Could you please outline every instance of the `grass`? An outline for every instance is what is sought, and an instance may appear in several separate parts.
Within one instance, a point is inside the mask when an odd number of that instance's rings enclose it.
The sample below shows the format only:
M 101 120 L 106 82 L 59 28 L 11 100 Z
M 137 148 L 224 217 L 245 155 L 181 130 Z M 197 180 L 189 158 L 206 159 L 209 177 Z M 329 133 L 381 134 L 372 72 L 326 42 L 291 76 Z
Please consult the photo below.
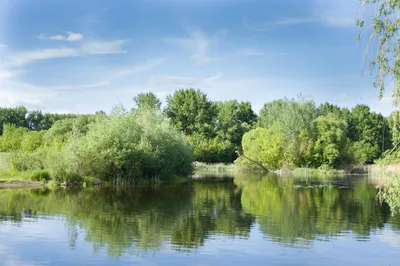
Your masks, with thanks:
M 327 168 L 322 169 L 304 168 L 297 168 L 291 171 L 292 172 L 294 176 L 343 176 L 348 174 L 349 173 L 344 170 L 340 169 L 325 169 Z
M 236 166 L 233 164 L 225 164 L 219 163 L 211 164 L 196 162 L 194 164 L 195 174 L 208 173 L 233 173 L 238 170 Z

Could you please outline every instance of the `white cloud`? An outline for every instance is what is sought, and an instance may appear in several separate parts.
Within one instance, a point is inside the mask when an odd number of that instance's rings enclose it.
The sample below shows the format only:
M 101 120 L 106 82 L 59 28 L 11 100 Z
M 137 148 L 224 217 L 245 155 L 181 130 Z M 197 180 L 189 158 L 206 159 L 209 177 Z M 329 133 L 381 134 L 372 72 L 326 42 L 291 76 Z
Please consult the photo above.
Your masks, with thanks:
M 0 43 L 0 49 L 6 48 L 8 47 L 4 44 Z
M 84 38 L 83 34 L 69 31 L 65 35 L 61 35 L 47 36 L 43 34 L 39 35 L 38 38 L 41 39 L 45 39 L 61 41 L 78 41 L 83 39 Z
M 213 45 L 217 43 L 219 38 L 218 33 L 211 37 L 209 37 L 203 32 L 200 29 L 189 31 L 189 37 L 183 38 L 166 38 L 163 40 L 167 43 L 176 45 L 193 53 L 190 57 L 192 59 L 199 63 L 208 63 L 214 61 L 215 59 L 208 55 L 209 51 Z
M 8 69 L 0 69 L 0 81 L 6 79 L 14 77 L 16 74 L 16 72 L 7 70 Z
M 42 105 L 44 103 L 48 100 L 55 96 L 56 93 L 53 91 L 45 90 L 41 88 L 29 84 L 10 81 L 6 80 L 2 82 L 0 89 L 0 106 L 15 106 L 19 105 L 36 106 Z
M 9 67 L 19 67 L 38 61 L 59 58 L 63 58 L 79 56 L 86 55 L 116 54 L 125 53 L 127 52 L 122 49 L 122 45 L 126 42 L 123 40 L 118 40 L 114 41 L 88 41 L 82 44 L 80 48 L 77 49 L 73 48 L 68 48 L 64 47 L 60 48 L 52 48 L 37 50 L 21 52 L 15 53 L 10 55 L 5 58 L 5 65 Z
M 23 52 L 13 54 L 6 58 L 6 64 L 14 67 L 26 65 L 35 61 L 57 58 L 61 58 L 77 56 L 78 54 L 76 50 L 72 48 L 54 48 L 50 49 L 46 49 L 33 51 Z
M 82 44 L 81 49 L 84 53 L 89 54 L 95 55 L 108 54 L 117 54 L 126 53 L 126 51 L 121 47 L 127 42 L 124 40 L 117 40 L 113 41 L 87 41 Z

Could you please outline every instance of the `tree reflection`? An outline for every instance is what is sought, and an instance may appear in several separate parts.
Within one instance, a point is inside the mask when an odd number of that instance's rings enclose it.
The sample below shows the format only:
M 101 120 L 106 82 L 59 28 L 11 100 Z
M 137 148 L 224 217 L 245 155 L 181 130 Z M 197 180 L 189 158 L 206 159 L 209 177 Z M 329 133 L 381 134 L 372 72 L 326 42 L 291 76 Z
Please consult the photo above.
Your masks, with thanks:
M 330 182 L 324 182 L 310 183 L 291 178 L 284 178 L 271 175 L 263 178 L 247 176 L 235 179 L 235 183 L 242 188 L 242 204 L 245 211 L 257 217 L 262 232 L 274 241 L 292 245 L 299 244 L 307 244 L 316 239 L 335 237 L 350 231 L 361 237 L 369 236 L 371 231 L 382 228 L 389 218 L 389 209 L 386 204 L 380 205 L 376 197 L 377 193 L 376 189 L 364 182 L 344 185 L 334 185 Z
M 229 237 L 249 238 L 252 225 L 257 224 L 262 234 L 267 238 L 285 245 L 307 247 L 317 239 L 328 239 L 350 232 L 362 238 L 368 237 L 372 231 L 381 228 L 387 223 L 391 223 L 394 228 L 400 228 L 399 216 L 391 216 L 389 208 L 386 204 L 381 205 L 376 196 L 377 190 L 364 182 L 333 185 L 332 181 L 295 179 L 288 177 L 279 177 L 271 175 L 264 177 L 248 174 L 235 177 L 235 181 L 217 182 L 198 182 L 180 185 L 164 185 L 156 187 L 131 187 L 122 189 L 113 187 L 82 189 L 62 189 L 0 190 L 0 221 L 8 221 L 14 223 L 23 223 L 28 216 L 30 221 L 39 217 L 56 215 L 65 217 L 70 249 L 74 247 L 81 231 L 86 242 L 92 243 L 95 252 L 105 249 L 109 255 L 116 258 L 125 253 L 135 253 L 173 249 L 179 251 L 187 251 L 205 244 L 209 238 L 218 235 Z

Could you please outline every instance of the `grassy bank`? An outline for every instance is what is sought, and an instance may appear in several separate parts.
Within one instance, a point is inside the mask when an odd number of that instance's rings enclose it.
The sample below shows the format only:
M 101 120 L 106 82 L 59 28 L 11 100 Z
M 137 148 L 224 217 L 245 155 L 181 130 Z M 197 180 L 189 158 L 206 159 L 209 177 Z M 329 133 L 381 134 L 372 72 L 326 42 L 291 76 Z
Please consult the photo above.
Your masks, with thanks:
M 237 166 L 236 166 L 233 164 L 226 164 L 220 163 L 210 164 L 198 162 L 195 162 L 194 165 L 194 170 L 195 174 L 208 173 L 233 173 L 238 170 Z

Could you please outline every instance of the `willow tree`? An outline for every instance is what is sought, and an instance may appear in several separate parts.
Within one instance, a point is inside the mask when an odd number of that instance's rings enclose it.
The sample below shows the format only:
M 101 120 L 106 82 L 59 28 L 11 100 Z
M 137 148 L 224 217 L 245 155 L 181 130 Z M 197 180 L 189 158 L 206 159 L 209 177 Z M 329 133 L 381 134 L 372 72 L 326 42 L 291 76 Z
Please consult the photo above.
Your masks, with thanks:
M 366 21 L 362 18 L 357 20 L 357 26 L 370 34 L 369 39 L 372 43 L 369 43 L 374 51 L 370 63 L 371 72 L 375 74 L 375 78 L 374 86 L 380 89 L 380 97 L 382 98 L 384 91 L 386 90 L 387 78 L 393 78 L 394 82 L 393 93 L 394 106 L 400 106 L 400 34 L 399 30 L 400 26 L 400 0 L 359 0 L 363 7 L 372 7 L 374 13 L 370 20 Z M 361 40 L 360 32 L 356 39 Z M 367 28 L 373 29 L 370 33 Z
M 368 8 L 372 8 L 373 15 L 366 21 L 363 16 L 357 20 L 357 25 L 362 31 L 366 31 L 369 36 L 366 53 L 371 58 L 368 58 L 371 74 L 375 76 L 374 87 L 379 88 L 380 92 L 380 99 L 382 98 L 385 91 L 392 86 L 392 98 L 394 107 L 400 108 L 400 34 L 399 30 L 400 26 L 400 0 L 359 0 L 362 6 L 364 11 Z M 395 140 L 399 138 L 400 132 L 396 130 L 397 125 L 400 121 L 400 115 L 392 115 L 394 125 L 392 134 Z M 357 40 L 361 41 L 361 31 L 357 36 Z M 397 149 L 398 143 L 395 143 L 393 150 Z M 370 49 L 374 53 L 368 53 Z M 369 12 L 361 12 L 364 13 L 369 13 Z

